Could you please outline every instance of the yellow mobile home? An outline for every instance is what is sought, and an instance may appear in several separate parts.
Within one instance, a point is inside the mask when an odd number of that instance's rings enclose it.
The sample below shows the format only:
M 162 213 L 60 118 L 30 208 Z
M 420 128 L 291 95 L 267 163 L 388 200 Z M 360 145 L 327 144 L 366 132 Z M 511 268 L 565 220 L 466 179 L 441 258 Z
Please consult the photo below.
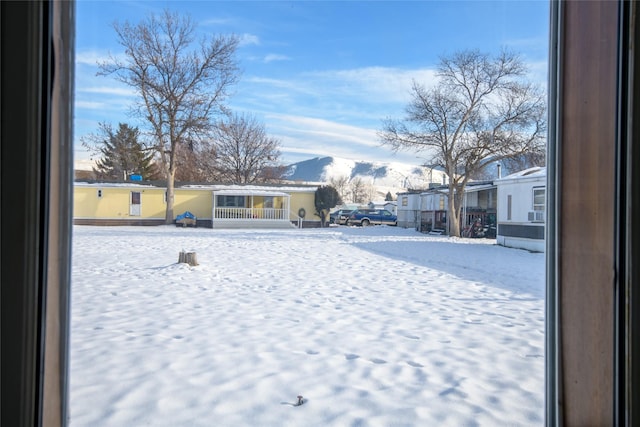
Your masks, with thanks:
M 314 215 L 314 197 L 317 186 L 291 185 L 208 185 L 180 185 L 175 188 L 174 201 L 174 217 L 188 211 L 197 217 L 197 225 L 212 228 L 245 228 L 318 227 L 321 219 Z M 74 224 L 85 225 L 159 225 L 165 223 L 166 199 L 166 187 L 152 183 L 138 183 L 76 182 L 74 186 Z

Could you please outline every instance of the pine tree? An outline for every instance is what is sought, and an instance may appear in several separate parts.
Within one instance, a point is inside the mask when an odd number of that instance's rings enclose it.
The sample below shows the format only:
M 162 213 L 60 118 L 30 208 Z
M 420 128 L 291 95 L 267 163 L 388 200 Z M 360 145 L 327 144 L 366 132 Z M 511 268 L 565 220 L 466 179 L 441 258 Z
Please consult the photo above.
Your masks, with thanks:
M 94 172 L 99 179 L 126 179 L 133 175 L 140 175 L 143 180 L 153 179 L 157 177 L 156 169 L 153 163 L 153 152 L 146 150 L 144 146 L 139 140 L 139 128 L 131 127 L 127 124 L 120 123 L 116 133 L 110 124 L 100 123 L 99 135 L 94 135 L 90 138 L 94 143 L 101 158 L 97 160 Z
M 324 227 L 329 210 L 342 203 L 341 197 L 335 188 L 329 185 L 326 186 L 321 186 L 316 190 L 314 198 L 315 209 L 316 209 L 315 215 L 321 218 L 321 227 Z

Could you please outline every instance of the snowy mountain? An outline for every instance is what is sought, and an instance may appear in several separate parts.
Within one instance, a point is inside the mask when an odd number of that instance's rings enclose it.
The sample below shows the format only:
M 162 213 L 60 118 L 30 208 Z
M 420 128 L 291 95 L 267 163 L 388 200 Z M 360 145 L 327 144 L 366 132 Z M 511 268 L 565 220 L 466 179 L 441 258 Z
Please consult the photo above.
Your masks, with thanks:
M 433 169 L 415 164 L 411 164 L 395 162 L 379 162 L 361 161 L 335 157 L 318 157 L 287 165 L 284 179 L 298 183 L 329 184 L 333 180 L 342 180 L 348 186 L 356 179 L 360 179 L 363 185 L 372 190 L 371 197 L 381 201 L 389 191 L 395 197 L 396 193 L 406 191 L 410 189 L 427 189 L 430 183 L 444 184 L 444 172 L 439 169 Z M 90 171 L 93 163 L 88 161 L 81 162 L 76 159 L 76 177 L 88 170 Z
M 393 194 L 411 189 L 428 189 L 430 183 L 443 184 L 443 171 L 422 166 L 393 162 L 370 162 L 331 157 L 317 157 L 312 159 L 295 163 L 288 166 L 285 178 L 290 181 L 316 183 L 328 183 L 332 180 L 345 179 L 349 182 L 357 178 L 361 179 L 364 184 L 375 188 L 376 192 L 383 197 L 389 191 Z

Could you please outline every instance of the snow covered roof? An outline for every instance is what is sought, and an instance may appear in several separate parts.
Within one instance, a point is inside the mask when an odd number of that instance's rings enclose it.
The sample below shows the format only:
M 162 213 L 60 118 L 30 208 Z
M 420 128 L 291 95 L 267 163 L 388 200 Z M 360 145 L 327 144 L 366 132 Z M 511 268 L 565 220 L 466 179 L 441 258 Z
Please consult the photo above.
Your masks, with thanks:
M 534 179 L 540 179 L 546 177 L 546 167 L 532 167 L 509 175 L 505 177 L 496 180 L 497 185 L 498 183 L 529 178 Z
M 491 189 L 496 187 L 497 186 L 492 183 L 484 183 L 476 185 L 471 185 L 467 184 L 465 187 L 465 191 L 466 193 L 470 192 L 474 192 Z
M 74 186 L 81 187 L 114 187 L 137 188 L 165 188 L 163 187 L 159 187 L 150 183 L 146 184 L 137 183 L 133 182 L 88 182 L 80 181 L 74 183 Z
M 231 195 L 254 196 L 288 196 L 288 193 L 273 191 L 269 191 L 253 189 L 240 188 L 235 190 L 214 190 L 214 194 L 219 195 Z
M 218 192 L 223 191 L 231 191 L 232 194 L 240 195 L 258 194 L 265 195 L 265 192 L 278 193 L 274 195 L 282 195 L 288 193 L 308 192 L 314 191 L 318 188 L 315 186 L 261 185 L 234 185 L 212 184 L 191 184 L 189 185 L 177 185 L 175 189 L 186 190 L 200 190 L 204 189 Z M 108 187 L 143 188 L 154 188 L 165 189 L 165 185 L 150 182 L 146 183 L 126 182 L 100 182 L 78 181 L 73 184 L 78 187 L 99 187 L 103 188 Z
M 263 192 L 276 192 L 280 193 L 305 192 L 314 191 L 318 188 L 314 186 L 269 186 L 247 185 L 186 185 L 179 188 L 184 189 L 209 189 L 219 194 L 223 191 L 230 191 L 226 194 L 248 194 L 252 192 L 256 193 Z
M 493 181 L 469 181 L 465 186 L 464 192 L 466 193 L 483 191 L 484 190 L 489 190 L 496 187 Z M 421 192 L 420 191 L 420 195 L 441 194 L 449 195 L 449 190 L 447 185 L 440 185 Z

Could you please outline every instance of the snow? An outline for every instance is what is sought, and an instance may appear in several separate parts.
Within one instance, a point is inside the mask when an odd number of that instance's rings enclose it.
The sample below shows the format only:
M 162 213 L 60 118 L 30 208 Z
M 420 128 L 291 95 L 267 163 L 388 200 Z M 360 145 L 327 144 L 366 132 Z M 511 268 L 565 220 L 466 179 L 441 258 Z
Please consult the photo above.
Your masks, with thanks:
M 217 192 L 221 194 L 238 194 L 239 191 L 246 195 L 285 195 L 296 192 L 309 192 L 313 187 L 312 185 L 302 186 L 293 186 L 289 185 L 285 186 L 249 185 L 202 184 L 201 185 L 196 184 L 192 185 L 183 185 L 179 187 L 182 189 L 209 189 Z M 74 183 L 74 186 L 83 187 L 133 187 L 158 188 L 158 186 L 153 184 L 142 184 L 130 181 L 124 182 L 85 182 L 79 181 Z M 281 190 L 286 187 L 286 193 Z
M 409 188 L 428 188 L 431 183 L 443 183 L 444 172 L 437 168 L 433 169 L 420 164 L 419 159 L 412 163 L 364 161 L 335 157 L 318 157 L 306 160 L 288 166 L 287 179 L 297 182 L 304 182 L 308 184 L 323 185 L 332 180 L 345 179 L 349 181 L 359 178 L 366 187 L 370 187 L 373 192 L 370 198 L 374 199 L 378 197 L 384 198 L 389 191 L 393 194 L 405 191 Z
M 333 227 L 325 229 L 258 230 L 221 230 L 161 227 L 74 227 L 70 362 L 69 426 L 449 426 L 544 425 L 544 255 L 495 245 L 495 240 L 447 238 L 395 227 Z M 196 251 L 199 265 L 176 264 L 180 250 Z M 304 404 L 296 407 L 297 395 L 304 395 Z
M 384 198 L 388 191 L 394 194 L 405 191 L 409 188 L 428 188 L 431 182 L 441 183 L 443 174 L 442 171 L 415 164 L 411 164 L 396 162 L 358 162 L 351 160 L 341 158 L 333 157 L 333 162 L 326 167 L 324 177 L 325 181 L 330 178 L 349 177 L 347 178 L 359 177 L 363 182 L 367 184 L 371 183 L 378 194 L 372 197 L 380 197 Z M 358 173 L 359 167 L 369 169 L 367 173 L 363 175 Z M 371 171 L 383 169 L 385 173 L 381 175 Z
M 542 177 L 546 176 L 546 167 L 535 166 L 530 168 L 513 173 L 497 180 L 498 182 L 500 181 L 515 180 L 519 178 L 526 177 Z

